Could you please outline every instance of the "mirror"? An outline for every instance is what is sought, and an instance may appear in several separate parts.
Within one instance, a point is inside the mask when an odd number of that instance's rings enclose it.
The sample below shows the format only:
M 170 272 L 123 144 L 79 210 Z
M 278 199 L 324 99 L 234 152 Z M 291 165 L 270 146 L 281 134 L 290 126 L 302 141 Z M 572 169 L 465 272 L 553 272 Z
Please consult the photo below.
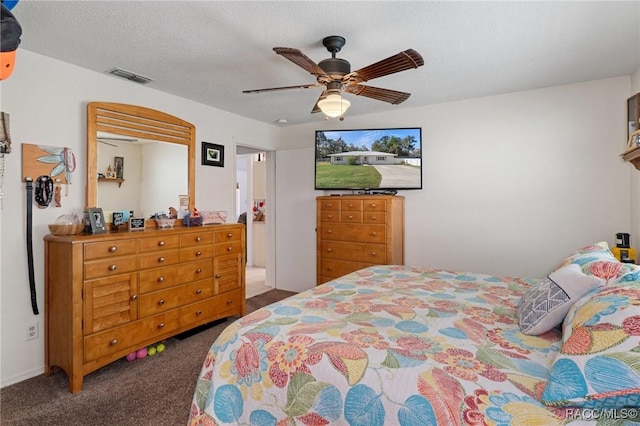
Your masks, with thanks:
M 109 212 L 121 210 L 133 210 L 135 216 L 147 218 L 159 211 L 167 211 L 170 206 L 179 210 L 180 195 L 188 195 L 188 209 L 193 210 L 195 203 L 195 126 L 174 116 L 155 110 L 138 106 L 114 103 L 93 102 L 88 104 L 87 117 L 87 180 L 86 207 L 100 207 L 107 213 L 106 218 L 110 222 Z

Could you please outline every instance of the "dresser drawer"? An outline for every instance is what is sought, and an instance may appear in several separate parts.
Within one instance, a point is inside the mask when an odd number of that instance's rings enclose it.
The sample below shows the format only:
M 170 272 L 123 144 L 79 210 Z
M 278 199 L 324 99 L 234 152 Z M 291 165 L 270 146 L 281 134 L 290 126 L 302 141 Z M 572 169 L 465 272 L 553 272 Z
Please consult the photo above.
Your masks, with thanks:
M 167 250 L 163 251 L 140 254 L 139 257 L 140 269 L 146 269 L 172 265 L 180 263 L 180 253 L 177 249 L 175 250 Z
M 342 212 L 349 211 L 362 211 L 363 209 L 363 201 L 358 199 L 350 199 L 348 200 L 340 200 L 340 207 Z
M 84 263 L 84 279 L 87 280 L 104 277 L 113 276 L 120 274 L 136 271 L 138 266 L 138 259 L 136 255 L 130 255 L 128 256 L 122 256 L 114 257 L 109 259 L 89 261 Z
M 187 247 L 180 249 L 180 261 L 182 262 L 195 261 L 193 260 L 205 259 L 213 257 L 213 245 L 209 244 L 210 245 L 198 246 L 193 246 Z
M 211 279 L 206 279 L 197 282 L 141 295 L 139 297 L 139 314 L 141 318 L 157 314 L 177 307 L 213 296 L 213 285 Z
M 320 220 L 323 222 L 339 222 L 341 218 L 339 211 L 321 211 L 320 214 Z
M 363 218 L 363 213 L 360 211 L 349 211 L 347 212 L 342 212 L 340 216 L 340 221 L 343 223 L 361 223 Z
M 177 281 L 181 284 L 183 284 L 199 280 L 213 277 L 213 261 L 209 259 L 178 265 L 178 272 Z
M 384 200 L 368 199 L 363 201 L 363 210 L 366 212 L 370 212 L 375 211 L 380 212 L 387 211 L 387 202 Z
M 366 223 L 371 223 L 386 224 L 387 222 L 387 214 L 386 212 L 374 211 L 365 211 L 363 214 L 363 222 Z
M 179 328 L 179 312 L 176 310 L 165 314 L 152 317 L 91 335 L 84 338 L 84 354 L 85 362 L 96 360 L 101 358 L 123 350 L 128 350 L 132 351 L 137 349 L 138 342 L 142 340 L 147 340 Z
M 137 239 L 123 239 L 121 240 L 115 240 L 103 242 L 87 243 L 84 244 L 84 260 L 90 260 L 133 254 L 137 253 L 138 247 Z
M 225 243 L 220 243 L 215 245 L 215 256 L 222 256 L 220 255 L 239 253 L 243 252 L 243 247 L 241 241 L 237 240 L 233 240 Z
M 173 266 L 163 267 L 145 270 L 138 273 L 139 293 L 145 293 L 175 286 L 181 283 L 178 279 L 178 270 L 179 266 Z
M 207 322 L 211 319 L 218 318 L 240 313 L 242 305 L 242 295 L 240 290 L 229 292 L 209 299 L 186 306 L 180 309 L 180 321 L 181 327 L 200 324 Z
M 213 231 L 207 231 L 203 230 L 200 232 L 194 232 L 186 233 L 180 236 L 180 243 L 181 247 L 187 247 L 197 245 L 213 244 Z
M 325 258 L 323 258 L 320 268 L 320 275 L 332 278 L 337 278 L 360 269 L 370 266 L 374 265 L 373 263 L 369 263 L 352 261 L 348 261 Z
M 146 238 L 141 238 L 139 242 L 139 249 L 141 253 L 146 252 L 161 250 L 172 249 L 178 249 L 180 246 L 180 239 L 178 235 L 167 235 L 163 236 L 157 236 Z
M 323 241 L 321 245 L 322 255 L 324 258 L 331 259 L 352 261 L 379 264 L 386 264 L 386 246 L 383 244 L 370 244 L 329 241 Z
M 385 243 L 386 239 L 386 226 L 373 224 L 369 225 L 339 224 L 330 223 L 323 226 L 321 229 L 320 237 L 324 240 L 345 241 L 350 241 L 372 243 Z
M 340 201 L 337 197 L 336 199 L 322 200 L 320 202 L 320 207 L 321 211 L 339 211 L 340 209 Z
M 244 228 L 233 228 L 235 229 L 215 231 L 215 244 L 232 241 L 236 241 L 240 242 L 242 235 L 244 232 Z

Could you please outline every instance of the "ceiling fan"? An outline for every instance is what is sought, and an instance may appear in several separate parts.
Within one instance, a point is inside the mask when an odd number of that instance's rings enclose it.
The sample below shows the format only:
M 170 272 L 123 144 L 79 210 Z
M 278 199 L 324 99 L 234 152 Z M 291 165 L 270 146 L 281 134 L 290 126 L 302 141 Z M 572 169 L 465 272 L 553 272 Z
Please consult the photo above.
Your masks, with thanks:
M 340 95 L 342 91 L 348 93 L 394 104 L 400 104 L 409 98 L 410 93 L 361 84 L 373 79 L 424 65 L 424 61 L 421 55 L 413 49 L 409 49 L 360 69 L 351 72 L 350 62 L 335 56 L 347 42 L 344 37 L 334 35 L 323 38 L 323 44 L 331 54 L 330 58 L 321 61 L 317 64 L 298 49 L 283 47 L 273 47 L 274 51 L 307 71 L 316 77 L 317 83 L 242 91 L 255 94 L 271 91 L 291 89 L 305 89 L 326 86 L 312 110 L 311 113 L 322 112 L 329 117 L 337 117 L 342 116 L 351 103 Z

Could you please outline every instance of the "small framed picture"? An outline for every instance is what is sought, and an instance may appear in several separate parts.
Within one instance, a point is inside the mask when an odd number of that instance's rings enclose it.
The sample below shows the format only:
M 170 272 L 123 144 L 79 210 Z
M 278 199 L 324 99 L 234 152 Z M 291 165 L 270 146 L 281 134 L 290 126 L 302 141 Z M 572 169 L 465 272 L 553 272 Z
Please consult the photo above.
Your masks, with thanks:
M 201 161 L 202 165 L 208 165 L 213 166 L 224 167 L 224 147 L 225 146 L 202 141 Z
M 124 158 L 122 157 L 114 157 L 115 178 L 122 179 L 123 179 L 124 165 Z
M 129 219 L 129 230 L 132 231 L 144 231 L 146 226 L 145 222 L 145 218 L 133 218 L 133 217 Z
M 91 233 L 95 234 L 106 233 L 106 225 L 102 208 L 89 208 L 88 211 Z

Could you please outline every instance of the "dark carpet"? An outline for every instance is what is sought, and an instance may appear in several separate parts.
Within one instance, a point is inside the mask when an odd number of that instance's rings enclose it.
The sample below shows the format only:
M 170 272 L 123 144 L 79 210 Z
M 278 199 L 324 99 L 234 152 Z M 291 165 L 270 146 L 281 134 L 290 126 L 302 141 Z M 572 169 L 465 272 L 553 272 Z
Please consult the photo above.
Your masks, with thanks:
M 171 338 L 165 341 L 166 347 L 164 353 L 131 362 L 121 359 L 84 377 L 83 391 L 75 395 L 70 393 L 66 373 L 59 371 L 50 377 L 38 376 L 0 390 L 0 425 L 141 425 L 187 425 L 192 397 L 201 367 L 209 348 L 221 331 L 240 317 L 234 316 L 219 324 L 184 339 Z M 284 290 L 271 290 L 246 301 L 247 313 L 295 294 Z

